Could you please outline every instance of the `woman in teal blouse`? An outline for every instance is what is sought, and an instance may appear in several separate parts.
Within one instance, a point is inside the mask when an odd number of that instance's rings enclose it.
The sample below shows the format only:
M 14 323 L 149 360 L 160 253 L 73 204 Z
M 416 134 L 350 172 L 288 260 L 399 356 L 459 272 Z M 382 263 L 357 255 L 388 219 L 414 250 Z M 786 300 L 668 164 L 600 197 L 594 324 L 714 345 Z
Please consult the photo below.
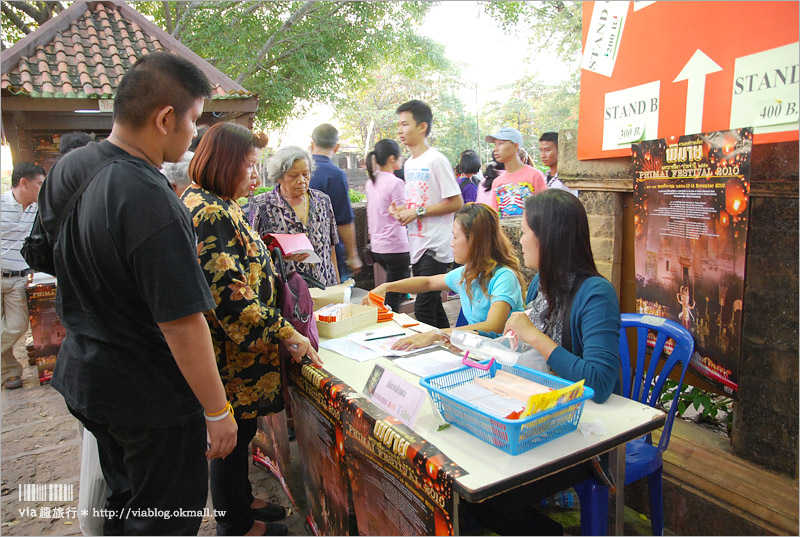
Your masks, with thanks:
M 525 266 L 540 271 L 530 284 L 526 300 L 528 313 L 512 313 L 505 326 L 506 331 L 512 330 L 523 341 L 535 348 L 543 355 L 552 371 L 560 377 L 573 381 L 584 380 L 595 392 L 593 400 L 601 404 L 610 396 L 617 382 L 620 363 L 618 347 L 619 343 L 620 317 L 619 306 L 614 288 L 596 269 L 590 245 L 588 221 L 583 205 L 575 196 L 559 189 L 549 189 L 541 194 L 526 199 L 522 230 L 521 243 Z

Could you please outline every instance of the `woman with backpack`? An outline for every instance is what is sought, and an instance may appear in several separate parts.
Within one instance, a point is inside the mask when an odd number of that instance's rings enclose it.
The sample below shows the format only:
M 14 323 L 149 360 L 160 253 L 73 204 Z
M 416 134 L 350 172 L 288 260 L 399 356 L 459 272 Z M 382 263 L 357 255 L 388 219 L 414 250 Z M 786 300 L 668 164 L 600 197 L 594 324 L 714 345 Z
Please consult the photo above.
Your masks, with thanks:
M 389 212 L 391 204 L 404 205 L 406 201 L 405 182 L 392 172 L 400 168 L 401 149 L 398 143 L 390 139 L 382 139 L 376 143 L 375 148 L 366 155 L 366 166 L 370 181 L 366 182 L 367 213 L 368 227 L 372 257 L 386 272 L 386 281 L 391 282 L 410 277 L 410 263 L 409 242 L 406 227 L 400 224 Z M 398 311 L 403 297 L 402 293 L 388 293 L 384 302 L 394 311 Z
M 465 204 L 471 202 L 476 202 L 478 191 L 478 185 L 483 178 L 480 168 L 481 164 L 480 159 L 476 152 L 468 149 L 461 153 L 460 160 L 457 169 L 458 174 L 457 180 L 461 189 L 462 197 Z
M 191 214 L 198 242 L 198 257 L 217 307 L 205 313 L 210 330 L 218 366 L 229 404 L 222 414 L 206 419 L 226 419 L 232 415 L 238 424 L 237 446 L 226 458 L 210 461 L 210 487 L 216 515 L 217 535 L 287 535 L 286 525 L 270 523 L 285 518 L 286 512 L 282 506 L 254 498 L 248 475 L 249 445 L 256 433 L 258 416 L 281 411 L 284 407 L 279 343 L 283 342 L 295 361 L 300 362 L 307 354 L 315 365 L 322 365 L 308 338 L 296 331 L 277 309 L 273 275 L 275 271 L 268 249 L 249 225 L 236 200 L 251 193 L 258 181 L 256 169 L 256 149 L 252 132 L 234 123 L 219 123 L 210 128 L 200 142 L 189 166 L 189 175 L 194 183 L 181 196 Z
M 460 296 L 463 322 L 458 324 L 458 329 L 500 333 L 511 312 L 523 310 L 522 291 L 524 283 L 518 269 L 519 264 L 510 242 L 501 228 L 498 213 L 492 208 L 484 204 L 466 203 L 455 215 L 451 245 L 456 263 L 464 265 L 441 275 L 414 277 L 394 282 L 387 282 L 375 288 L 372 294 L 382 297 L 388 292 L 418 293 L 449 290 L 455 291 Z M 399 340 L 394 345 L 395 349 L 407 350 L 426 346 L 448 339 L 451 328 L 413 335 Z

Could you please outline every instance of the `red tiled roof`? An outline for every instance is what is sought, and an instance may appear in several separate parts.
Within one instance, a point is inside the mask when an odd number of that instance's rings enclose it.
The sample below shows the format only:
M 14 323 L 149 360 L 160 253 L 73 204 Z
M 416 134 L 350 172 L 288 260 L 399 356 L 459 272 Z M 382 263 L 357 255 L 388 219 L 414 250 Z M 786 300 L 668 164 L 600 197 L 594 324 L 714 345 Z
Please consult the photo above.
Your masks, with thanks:
M 254 93 L 248 91 L 216 69 L 123 2 L 75 2 L 71 7 L 4 52 L 5 56 L 19 57 L 16 65 L 3 62 L 0 88 L 16 95 L 57 98 L 113 98 L 121 77 L 143 54 L 164 50 L 174 52 L 195 62 L 209 76 L 213 89 L 213 99 L 245 99 L 255 97 Z M 46 36 L 35 36 L 39 32 L 53 33 L 51 40 Z M 33 37 L 41 44 L 33 46 Z

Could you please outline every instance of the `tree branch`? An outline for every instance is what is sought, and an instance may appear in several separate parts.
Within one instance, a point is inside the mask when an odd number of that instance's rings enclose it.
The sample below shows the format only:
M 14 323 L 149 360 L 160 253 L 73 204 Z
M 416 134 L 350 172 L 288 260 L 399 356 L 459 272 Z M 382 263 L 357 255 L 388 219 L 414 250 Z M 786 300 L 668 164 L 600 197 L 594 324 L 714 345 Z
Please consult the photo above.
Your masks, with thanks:
M 209 3 L 215 3 L 197 0 L 193 0 L 188 3 L 188 5 L 181 15 L 180 20 L 176 24 L 174 29 L 171 34 L 174 37 L 180 41 L 180 36 L 183 29 L 183 25 L 186 21 L 190 13 L 195 10 L 199 8 L 202 4 Z
M 172 23 L 171 10 L 168 1 L 162 1 L 161 3 L 163 8 L 165 24 L 165 28 L 166 32 L 171 34 L 172 30 Z
M 2 13 L 20 30 L 27 35 L 31 33 L 31 28 L 12 10 L 8 7 L 7 3 L 3 2 L 0 6 L 0 9 L 2 9 Z
M 30 17 L 38 24 L 40 24 L 42 15 L 41 11 L 26 2 L 18 1 L 13 2 L 7 2 L 10 4 L 16 9 L 24 13 Z
M 255 57 L 250 63 L 246 70 L 243 71 L 236 77 L 235 82 L 241 84 L 247 77 L 251 75 L 262 58 L 265 58 L 270 49 L 274 46 L 274 43 L 278 34 L 286 32 L 299 20 L 308 13 L 309 10 L 313 7 L 317 0 L 308 0 L 298 9 L 284 22 L 279 30 L 273 33 Z

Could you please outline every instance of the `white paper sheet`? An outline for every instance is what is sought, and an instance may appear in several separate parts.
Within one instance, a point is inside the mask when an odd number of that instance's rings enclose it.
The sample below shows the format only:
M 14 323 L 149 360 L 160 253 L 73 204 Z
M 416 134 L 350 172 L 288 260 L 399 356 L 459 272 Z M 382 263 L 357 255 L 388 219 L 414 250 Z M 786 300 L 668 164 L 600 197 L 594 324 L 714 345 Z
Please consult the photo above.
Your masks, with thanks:
M 334 339 L 324 340 L 320 342 L 320 346 L 337 353 L 343 356 L 359 362 L 363 362 L 371 359 L 378 358 L 381 354 L 350 340 L 348 336 Z
M 394 363 L 403 369 L 411 373 L 421 377 L 448 372 L 462 366 L 461 362 L 463 357 L 445 350 L 439 350 L 411 357 L 394 360 Z

